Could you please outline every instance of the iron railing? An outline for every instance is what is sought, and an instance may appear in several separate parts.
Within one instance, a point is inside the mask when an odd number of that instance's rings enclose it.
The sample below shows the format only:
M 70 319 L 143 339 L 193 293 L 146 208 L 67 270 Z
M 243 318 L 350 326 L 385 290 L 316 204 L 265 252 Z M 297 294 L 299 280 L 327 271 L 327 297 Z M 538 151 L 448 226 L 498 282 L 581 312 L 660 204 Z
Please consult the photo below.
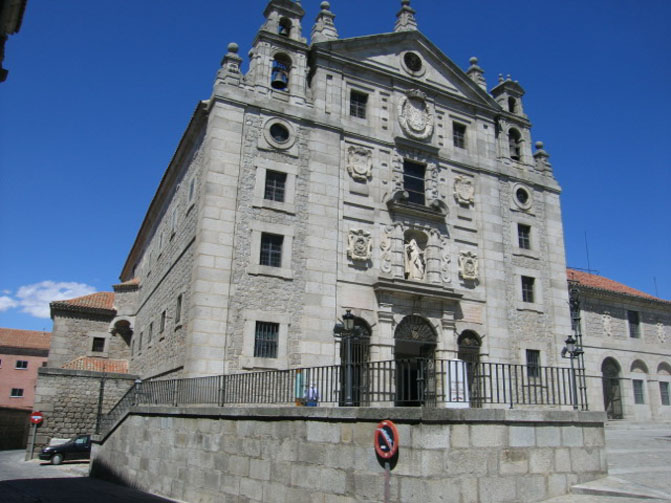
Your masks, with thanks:
M 328 404 L 341 407 L 347 400 L 354 406 L 380 405 L 444 407 L 557 407 L 574 405 L 583 410 L 588 409 L 584 394 L 573 397 L 571 383 L 573 379 L 580 379 L 582 370 L 578 368 L 573 376 L 570 368 L 498 363 L 483 363 L 471 364 L 457 360 L 416 359 L 397 360 L 235 374 L 181 379 L 151 380 L 136 384 L 100 422 L 102 432 L 107 432 L 132 406 L 141 404 L 170 406 L 195 405 L 207 406 L 306 405 Z M 351 380 L 351 393 L 346 394 L 345 385 Z

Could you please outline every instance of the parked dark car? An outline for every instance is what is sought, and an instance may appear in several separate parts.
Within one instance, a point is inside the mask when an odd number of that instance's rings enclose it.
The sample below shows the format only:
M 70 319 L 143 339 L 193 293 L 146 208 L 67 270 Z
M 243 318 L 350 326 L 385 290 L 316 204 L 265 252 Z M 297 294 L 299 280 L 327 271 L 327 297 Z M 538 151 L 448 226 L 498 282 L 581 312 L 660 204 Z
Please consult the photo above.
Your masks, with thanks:
M 44 447 L 39 455 L 40 460 L 50 461 L 52 465 L 57 465 L 61 463 L 65 460 L 86 460 L 90 459 L 91 445 L 91 440 L 90 435 L 80 435 L 62 444 Z

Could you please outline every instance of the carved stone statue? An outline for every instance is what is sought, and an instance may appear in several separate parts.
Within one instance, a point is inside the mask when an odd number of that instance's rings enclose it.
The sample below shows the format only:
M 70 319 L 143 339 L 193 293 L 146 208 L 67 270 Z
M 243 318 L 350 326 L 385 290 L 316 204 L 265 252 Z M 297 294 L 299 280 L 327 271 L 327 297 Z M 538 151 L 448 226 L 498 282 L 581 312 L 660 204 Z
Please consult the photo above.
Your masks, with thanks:
M 372 253 L 372 242 L 370 233 L 363 230 L 350 230 L 348 236 L 348 247 L 347 252 L 349 259 L 357 261 L 367 261 L 371 259 Z
M 405 246 L 405 271 L 407 279 L 412 279 L 423 280 L 425 273 L 425 267 L 424 253 L 420 248 L 415 239 L 411 239 Z

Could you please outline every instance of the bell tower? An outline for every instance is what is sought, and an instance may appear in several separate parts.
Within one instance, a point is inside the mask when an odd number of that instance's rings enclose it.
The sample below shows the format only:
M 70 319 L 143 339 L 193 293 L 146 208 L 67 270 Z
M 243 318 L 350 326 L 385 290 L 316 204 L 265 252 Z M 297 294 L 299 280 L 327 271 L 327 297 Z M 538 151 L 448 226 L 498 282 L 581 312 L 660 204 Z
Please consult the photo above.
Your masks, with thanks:
M 257 34 L 250 52 L 250 68 L 246 81 L 254 86 L 257 92 L 268 94 L 284 101 L 300 103 L 305 101 L 307 70 L 307 47 L 306 39 L 302 37 L 301 21 L 305 13 L 299 1 L 287 0 L 270 0 L 264 11 L 265 21 Z

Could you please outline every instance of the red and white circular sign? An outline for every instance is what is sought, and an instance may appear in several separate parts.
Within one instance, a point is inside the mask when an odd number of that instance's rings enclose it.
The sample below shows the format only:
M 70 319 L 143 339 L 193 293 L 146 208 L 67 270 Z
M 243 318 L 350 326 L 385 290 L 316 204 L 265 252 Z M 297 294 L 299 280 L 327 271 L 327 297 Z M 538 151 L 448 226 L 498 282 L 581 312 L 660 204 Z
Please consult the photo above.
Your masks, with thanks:
M 30 419 L 31 423 L 38 425 L 39 424 L 43 421 L 43 415 L 40 411 L 35 411 L 31 413 Z
M 399 444 L 399 433 L 394 423 L 389 420 L 384 420 L 379 423 L 375 431 L 374 444 L 377 455 L 383 459 L 389 459 L 393 457 L 398 450 Z

